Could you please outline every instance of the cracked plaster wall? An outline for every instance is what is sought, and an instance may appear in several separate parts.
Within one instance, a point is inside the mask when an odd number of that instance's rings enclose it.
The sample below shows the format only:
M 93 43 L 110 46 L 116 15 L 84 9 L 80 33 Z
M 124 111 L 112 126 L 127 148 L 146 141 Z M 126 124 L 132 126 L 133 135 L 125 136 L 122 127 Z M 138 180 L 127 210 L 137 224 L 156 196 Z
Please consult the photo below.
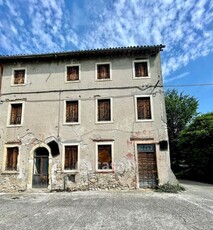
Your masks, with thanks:
M 158 80 L 162 81 L 159 56 L 150 57 L 150 79 L 136 80 L 132 80 L 132 58 L 72 61 L 45 63 L 22 63 L 5 66 L 4 71 L 2 85 L 2 93 L 15 93 L 11 95 L 0 96 L 3 103 L 0 104 L 1 117 L 0 124 L 0 170 L 3 172 L 2 162 L 5 155 L 5 143 L 16 143 L 19 147 L 18 171 L 14 174 L 8 174 L 4 173 L 0 175 L 0 190 L 22 190 L 26 189 L 29 184 L 29 173 L 30 152 L 34 146 L 40 143 L 47 143 L 52 139 L 56 140 L 59 146 L 60 155 L 52 157 L 51 178 L 49 178 L 51 183 L 51 189 L 60 190 L 66 189 L 70 190 L 85 189 L 120 189 L 125 188 L 132 189 L 138 187 L 137 170 L 136 143 L 143 143 L 155 143 L 158 168 L 158 175 L 161 184 L 174 180 L 170 167 L 169 151 L 160 151 L 157 143 L 162 140 L 168 140 L 167 133 L 165 112 L 165 108 L 162 89 L 156 88 L 153 92 L 153 88 L 145 89 L 147 84 L 155 85 Z M 104 139 L 113 139 L 114 147 L 114 171 L 110 173 L 97 173 L 96 166 L 95 140 L 102 140 Z M 68 180 L 67 177 L 70 173 L 64 172 L 62 163 L 63 153 L 63 145 L 75 143 L 80 145 L 79 162 L 79 168 L 76 174 L 75 183 Z M 151 94 L 154 121 L 148 122 L 135 122 L 135 108 L 134 95 L 149 95 Z M 98 124 L 96 121 L 96 98 L 112 98 L 113 118 L 111 123 L 105 124 Z M 7 127 L 8 111 L 8 103 L 15 100 L 24 102 L 23 125 L 19 127 Z M 80 124 L 76 125 L 67 125 L 64 121 L 65 117 L 64 100 L 80 100 Z M 112 65 L 112 81 L 106 82 L 95 82 L 95 62 L 111 61 Z M 80 62 L 81 66 L 81 79 L 80 83 L 64 84 L 64 71 L 67 64 Z M 23 67 L 27 69 L 27 85 L 20 87 L 10 87 L 12 69 L 17 67 Z M 43 89 L 47 93 L 19 94 L 15 92 L 31 92 Z M 106 87 L 126 86 L 125 90 L 119 89 L 113 90 L 103 89 Z M 69 90 L 71 86 L 75 91 L 47 92 L 49 90 L 55 90 L 60 89 Z M 89 88 L 98 88 L 103 90 L 86 90 Z M 131 137 L 136 141 L 130 141 Z M 135 85 L 139 87 L 134 88 Z

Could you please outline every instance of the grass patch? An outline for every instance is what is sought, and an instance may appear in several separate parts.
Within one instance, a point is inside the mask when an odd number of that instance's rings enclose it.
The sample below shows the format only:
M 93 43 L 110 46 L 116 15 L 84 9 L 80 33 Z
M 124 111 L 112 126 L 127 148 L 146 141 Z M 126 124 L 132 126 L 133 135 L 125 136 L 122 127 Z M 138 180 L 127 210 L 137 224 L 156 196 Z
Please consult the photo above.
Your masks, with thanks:
M 185 188 L 184 187 L 179 185 L 180 184 L 174 185 L 172 185 L 168 183 L 161 185 L 157 187 L 156 192 L 160 192 L 171 193 L 176 193 L 180 192 L 185 191 Z

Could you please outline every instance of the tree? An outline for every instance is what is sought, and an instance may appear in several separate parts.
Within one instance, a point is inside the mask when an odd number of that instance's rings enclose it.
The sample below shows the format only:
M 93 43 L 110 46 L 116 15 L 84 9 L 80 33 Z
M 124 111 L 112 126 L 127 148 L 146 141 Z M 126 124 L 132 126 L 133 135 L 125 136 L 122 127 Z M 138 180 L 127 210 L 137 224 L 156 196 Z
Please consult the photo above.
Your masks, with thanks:
M 193 122 L 184 130 L 181 132 L 179 144 L 179 149 L 181 149 L 181 154 L 185 164 L 187 168 L 185 177 L 188 177 L 189 179 L 193 179 L 201 181 L 213 183 L 213 112 L 204 114 L 195 118 Z
M 171 165 L 174 172 L 177 172 L 179 169 L 179 154 L 177 148 L 180 133 L 190 122 L 197 114 L 198 100 L 192 96 L 186 95 L 182 93 L 179 94 L 177 90 L 173 89 L 174 90 L 167 90 L 165 93 L 165 98 L 167 117 L 167 122 L 169 139 L 170 149 Z

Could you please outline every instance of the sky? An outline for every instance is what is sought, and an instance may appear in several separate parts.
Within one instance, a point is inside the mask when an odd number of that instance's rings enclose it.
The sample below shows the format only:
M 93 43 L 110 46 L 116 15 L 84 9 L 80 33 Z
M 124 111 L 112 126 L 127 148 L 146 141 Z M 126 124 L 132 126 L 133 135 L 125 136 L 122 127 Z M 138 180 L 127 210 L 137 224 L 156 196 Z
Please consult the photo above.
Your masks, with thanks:
M 176 89 L 180 92 L 194 97 L 199 100 L 199 105 L 198 112 L 201 113 L 213 112 L 213 0 L 207 0 L 99 0 L 0 0 L 0 55 L 30 54 L 45 53 L 115 47 L 153 45 L 163 44 L 167 46 L 161 53 L 161 58 L 165 89 Z

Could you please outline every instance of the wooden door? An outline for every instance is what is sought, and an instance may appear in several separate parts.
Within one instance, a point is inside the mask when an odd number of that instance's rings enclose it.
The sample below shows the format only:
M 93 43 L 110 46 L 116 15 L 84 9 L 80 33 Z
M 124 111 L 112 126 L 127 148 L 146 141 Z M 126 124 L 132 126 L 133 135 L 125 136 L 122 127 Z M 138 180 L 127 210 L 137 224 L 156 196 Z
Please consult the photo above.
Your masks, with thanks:
M 157 167 L 156 158 L 155 145 L 153 144 L 140 144 L 137 146 L 138 152 L 138 165 L 139 187 L 142 188 L 153 188 L 157 186 Z

